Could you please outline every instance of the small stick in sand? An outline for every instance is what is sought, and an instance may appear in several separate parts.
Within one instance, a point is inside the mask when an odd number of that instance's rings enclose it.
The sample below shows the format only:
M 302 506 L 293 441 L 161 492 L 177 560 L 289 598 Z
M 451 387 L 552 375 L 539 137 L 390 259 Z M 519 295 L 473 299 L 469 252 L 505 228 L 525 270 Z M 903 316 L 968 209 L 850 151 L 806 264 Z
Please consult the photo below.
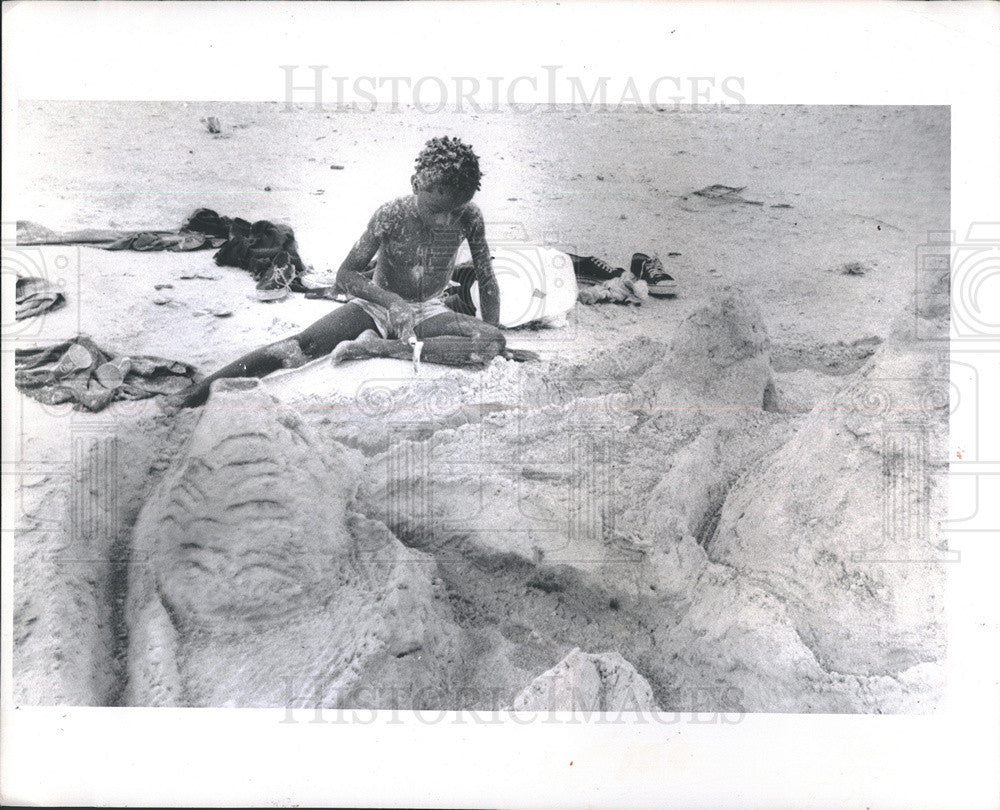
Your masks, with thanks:
M 413 355 L 412 359 L 414 373 L 416 376 L 419 372 L 420 357 L 422 352 L 423 345 L 423 341 L 418 340 L 412 333 L 408 339 L 408 342 L 412 349 Z

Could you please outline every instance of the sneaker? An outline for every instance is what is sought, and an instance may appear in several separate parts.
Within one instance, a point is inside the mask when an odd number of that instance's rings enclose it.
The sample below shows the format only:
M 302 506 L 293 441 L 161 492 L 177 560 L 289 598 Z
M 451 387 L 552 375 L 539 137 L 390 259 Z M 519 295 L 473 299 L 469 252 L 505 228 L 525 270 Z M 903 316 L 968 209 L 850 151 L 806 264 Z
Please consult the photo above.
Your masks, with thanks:
M 631 272 L 638 280 L 647 282 L 649 294 L 655 296 L 676 296 L 677 284 L 673 277 L 666 272 L 658 256 L 650 256 L 638 252 L 633 254 L 630 268 Z
M 256 287 L 256 296 L 258 300 L 265 301 L 282 300 L 288 296 L 290 286 L 296 275 L 289 254 L 285 251 L 279 251 L 271 261 L 270 266 L 262 276 Z
M 580 256 L 569 254 L 571 258 L 575 274 L 578 279 L 585 282 L 598 283 L 618 277 L 624 273 L 624 268 L 615 267 L 595 256 Z

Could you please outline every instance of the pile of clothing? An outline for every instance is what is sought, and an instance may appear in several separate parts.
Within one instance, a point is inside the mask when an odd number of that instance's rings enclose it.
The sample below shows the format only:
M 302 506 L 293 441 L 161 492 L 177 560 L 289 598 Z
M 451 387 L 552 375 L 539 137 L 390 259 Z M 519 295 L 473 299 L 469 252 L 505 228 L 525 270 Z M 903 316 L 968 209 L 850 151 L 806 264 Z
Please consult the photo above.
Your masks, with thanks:
M 299 254 L 296 239 L 292 227 L 262 219 L 252 223 L 242 218 L 221 216 L 213 210 L 202 208 L 196 210 L 181 227 L 180 233 L 200 236 L 220 249 L 213 257 L 216 265 L 246 269 L 257 283 L 257 297 L 261 300 L 276 300 L 287 296 L 289 290 L 303 292 L 307 289 L 300 280 L 307 270 Z
M 224 240 L 220 239 L 214 240 L 204 234 L 186 232 L 182 231 L 178 232 L 140 232 L 123 236 L 104 248 L 111 251 L 128 250 L 147 252 L 167 251 L 174 252 L 187 252 L 216 247 L 222 244 Z
M 649 296 L 648 282 L 637 278 L 629 271 L 619 276 L 605 281 L 581 288 L 578 293 L 577 300 L 584 304 L 607 303 L 618 303 L 639 305 L 648 300 Z
M 158 251 L 185 252 L 213 248 L 218 249 L 214 257 L 216 265 L 246 269 L 257 283 L 257 297 L 261 300 L 276 300 L 287 296 L 289 291 L 304 292 L 307 288 L 301 278 L 307 270 L 299 254 L 294 232 L 291 227 L 266 220 L 252 222 L 236 217 L 221 216 L 211 209 L 199 208 L 175 231 L 140 231 L 126 232 L 89 229 L 60 234 L 33 222 L 18 222 L 17 245 L 83 244 L 110 250 Z
M 288 291 L 305 292 L 308 288 L 301 281 L 307 270 L 299 254 L 293 229 L 289 226 L 262 220 L 252 223 L 242 219 L 219 217 L 215 212 L 208 209 L 198 209 L 184 226 L 191 230 L 197 227 L 226 227 L 227 238 L 213 258 L 217 265 L 236 267 L 249 271 L 257 283 L 257 297 L 261 300 L 273 300 L 287 296 Z M 219 225 L 214 225 L 213 216 Z
M 199 375 L 193 367 L 185 363 L 152 356 L 122 356 L 98 347 L 88 336 L 81 335 L 73 339 L 46 347 L 15 350 L 15 386 L 27 395 L 40 402 L 51 405 L 73 401 L 75 410 L 101 411 L 115 400 L 138 400 L 161 394 L 177 393 L 198 381 Z

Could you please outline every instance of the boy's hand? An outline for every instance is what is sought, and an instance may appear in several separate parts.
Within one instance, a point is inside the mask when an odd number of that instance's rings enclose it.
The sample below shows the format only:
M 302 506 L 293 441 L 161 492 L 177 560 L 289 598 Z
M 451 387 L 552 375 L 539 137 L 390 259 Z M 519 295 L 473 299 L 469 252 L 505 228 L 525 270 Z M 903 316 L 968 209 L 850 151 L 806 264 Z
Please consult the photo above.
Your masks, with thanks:
M 314 288 L 306 291 L 304 297 L 308 299 L 324 299 L 338 301 L 347 301 L 347 295 L 339 291 L 336 286 L 326 286 L 324 287 Z
M 403 300 L 399 300 L 392 303 L 388 308 L 388 315 L 391 329 L 397 338 L 405 340 L 414 334 L 414 329 L 415 325 L 412 307 Z

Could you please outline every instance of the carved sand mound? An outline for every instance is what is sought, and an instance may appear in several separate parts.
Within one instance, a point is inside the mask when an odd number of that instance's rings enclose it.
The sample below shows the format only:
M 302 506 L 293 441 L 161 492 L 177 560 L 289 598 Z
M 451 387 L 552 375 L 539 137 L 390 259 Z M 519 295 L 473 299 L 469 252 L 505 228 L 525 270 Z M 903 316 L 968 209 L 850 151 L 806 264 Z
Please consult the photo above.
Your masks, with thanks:
M 649 546 L 650 538 L 628 538 L 640 530 L 649 510 L 645 497 L 680 458 L 689 506 L 676 504 L 697 525 L 716 502 L 736 470 L 773 446 L 773 439 L 760 447 L 752 442 L 727 455 L 716 448 L 736 431 L 769 431 L 775 419 L 763 412 L 764 393 L 771 380 L 766 333 L 759 312 L 741 293 L 729 291 L 688 317 L 665 352 L 661 344 L 639 343 L 653 357 L 617 365 L 598 357 L 593 366 L 619 372 L 611 382 L 555 373 L 524 388 L 508 409 L 490 414 L 484 423 L 463 424 L 423 439 L 418 431 L 400 432 L 398 442 L 371 463 L 360 496 L 372 515 L 382 519 L 408 544 L 454 554 L 511 555 L 533 565 L 567 564 L 606 583 L 611 563 L 615 585 L 622 571 L 622 542 Z M 421 497 L 401 508 L 402 495 L 420 491 Z M 621 378 L 621 368 L 631 368 L 632 380 Z M 633 357 L 636 345 L 623 350 Z
M 729 494 L 716 533 L 708 545 L 709 556 L 762 583 L 785 603 L 800 635 L 827 669 L 860 675 L 896 675 L 907 668 L 940 659 L 944 651 L 942 612 L 946 551 L 933 529 L 946 514 L 947 370 L 936 370 L 930 358 L 883 349 L 853 384 L 817 408 L 787 445 L 739 481 Z
M 437 431 L 429 438 L 403 436 L 388 451 L 372 459 L 358 497 L 368 512 L 386 522 L 406 544 L 434 553 L 453 601 L 476 603 L 477 611 L 457 617 L 464 629 L 473 633 L 494 619 L 528 661 L 551 660 L 552 651 L 568 647 L 614 648 L 633 662 L 653 685 L 660 705 L 673 710 L 691 702 L 670 689 L 677 677 L 671 651 L 659 648 L 657 634 L 676 621 L 697 596 L 692 589 L 708 560 L 692 535 L 718 515 L 727 488 L 740 472 L 784 441 L 783 418 L 763 411 L 764 393 L 770 381 L 766 334 L 758 311 L 743 295 L 728 291 L 682 323 L 670 346 L 640 340 L 596 358 L 591 368 L 608 373 L 609 381 L 582 376 L 579 366 L 530 385 L 515 405 L 480 422 Z M 526 638 L 519 627 L 532 627 L 536 633 Z M 414 491 L 421 497 L 403 502 Z
M 824 405 L 804 421 L 767 407 L 772 378 L 767 334 L 754 304 L 739 292 L 727 291 L 687 318 L 653 362 L 614 363 L 604 356 L 593 365 L 613 371 L 613 384 L 572 376 L 535 381 L 515 407 L 424 437 L 416 430 L 370 460 L 359 497 L 365 508 L 393 528 L 404 542 L 434 554 L 446 589 L 462 629 L 474 636 L 488 626 L 501 634 L 488 643 L 516 650 L 518 660 L 533 665 L 569 647 L 615 650 L 636 666 L 664 710 L 762 711 L 868 711 L 930 708 L 939 682 L 936 645 L 923 649 L 919 637 L 935 638 L 936 590 L 922 591 L 921 573 L 882 571 L 877 577 L 849 557 L 868 542 L 876 509 L 871 499 L 813 505 L 824 492 L 878 490 L 883 460 L 880 448 L 855 438 Z M 908 376 L 927 380 L 926 371 L 913 368 Z M 628 367 L 632 383 L 617 372 Z
M 916 547 L 879 546 L 885 502 L 909 509 L 914 527 L 936 512 L 942 496 L 934 467 L 909 463 L 940 456 L 944 399 L 920 387 L 935 375 L 916 358 L 885 351 L 863 370 L 843 377 L 845 389 L 804 418 L 767 408 L 771 376 L 767 334 L 752 302 L 728 290 L 683 321 L 669 343 L 638 339 L 609 349 L 590 364 L 540 371 L 498 361 L 474 380 L 463 374 L 406 382 L 365 410 L 338 408 L 305 410 L 313 424 L 276 402 L 257 381 L 221 381 L 182 450 L 132 455 L 139 476 L 127 503 L 144 503 L 132 531 L 124 613 L 127 683 L 123 693 L 100 685 L 111 701 L 135 705 L 393 708 L 563 708 L 579 698 L 581 710 L 752 711 L 890 711 L 931 709 L 940 688 L 940 565 L 897 561 Z M 573 648 L 614 651 L 597 657 L 575 652 L 553 668 L 551 664 Z M 331 439 L 355 435 L 360 452 Z M 940 552 L 926 536 L 917 556 Z
M 135 527 L 127 611 L 129 634 L 127 702 L 134 705 L 283 706 L 302 696 L 308 705 L 339 703 L 362 676 L 419 683 L 432 670 L 434 645 L 441 640 L 428 569 L 379 524 L 346 513 L 353 475 L 343 451 L 319 444 L 294 413 L 275 404 L 254 381 L 219 382 L 188 444 L 145 505 Z
M 740 290 L 726 289 L 693 313 L 681 324 L 662 360 L 647 370 L 637 382 L 636 389 L 646 395 L 650 407 L 663 410 L 669 409 L 711 411 L 719 417 L 736 412 L 760 410 L 771 378 L 768 335 L 759 308 Z

